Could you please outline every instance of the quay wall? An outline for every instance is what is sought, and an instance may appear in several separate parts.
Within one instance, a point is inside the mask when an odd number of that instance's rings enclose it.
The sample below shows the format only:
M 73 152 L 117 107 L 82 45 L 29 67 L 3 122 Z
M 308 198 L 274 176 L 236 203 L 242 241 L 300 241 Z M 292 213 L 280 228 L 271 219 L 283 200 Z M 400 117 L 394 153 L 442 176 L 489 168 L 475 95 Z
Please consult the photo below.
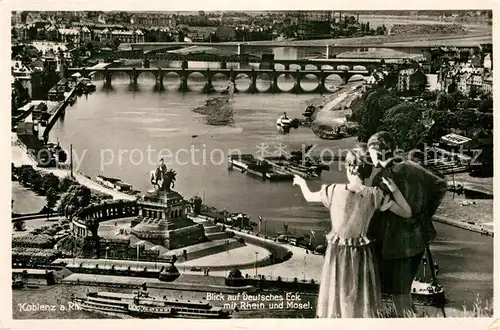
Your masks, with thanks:
M 469 223 L 462 221 L 456 220 L 446 217 L 438 215 L 434 215 L 433 218 L 434 221 L 442 223 L 453 226 L 459 228 L 471 231 L 485 235 L 494 237 L 494 233 L 493 230 L 482 226 L 479 224 L 473 223 Z
M 72 89 L 71 89 L 69 93 L 55 111 L 48 121 L 44 131 L 43 134 L 43 139 L 44 141 L 48 141 L 50 131 L 53 127 L 62 113 L 64 112 L 66 108 L 69 103 L 69 99 L 74 95 L 76 90 L 79 85 L 79 83 Z

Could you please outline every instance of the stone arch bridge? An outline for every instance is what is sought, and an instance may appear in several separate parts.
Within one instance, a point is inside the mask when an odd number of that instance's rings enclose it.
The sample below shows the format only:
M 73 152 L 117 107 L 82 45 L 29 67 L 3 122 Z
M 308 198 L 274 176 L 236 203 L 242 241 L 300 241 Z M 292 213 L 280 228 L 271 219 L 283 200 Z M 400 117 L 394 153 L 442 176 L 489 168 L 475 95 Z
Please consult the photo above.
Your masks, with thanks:
M 122 68 L 104 68 L 100 69 L 80 68 L 71 68 L 66 71 L 69 76 L 77 72 L 81 73 L 84 77 L 88 76 L 91 72 L 101 72 L 104 77 L 105 86 L 110 86 L 113 74 L 120 72 L 125 73 L 129 76 L 131 84 L 136 85 L 138 81 L 138 77 L 145 72 L 151 73 L 155 77 L 156 85 L 162 89 L 165 76 L 170 73 L 174 73 L 178 75 L 180 79 L 179 91 L 186 92 L 190 90 L 188 83 L 188 77 L 192 74 L 197 73 L 203 75 L 205 83 L 202 91 L 207 93 L 213 90 L 212 81 L 215 75 L 222 75 L 234 83 L 236 92 L 244 92 L 240 90 L 235 82 L 236 77 L 247 76 L 250 81 L 250 86 L 247 91 L 251 93 L 262 92 L 269 92 L 276 93 L 283 92 L 278 85 L 278 78 L 283 75 L 294 78 L 294 87 L 289 91 L 295 93 L 303 93 L 307 92 L 301 87 L 301 80 L 306 79 L 312 76 L 318 80 L 318 86 L 310 93 L 327 93 L 328 89 L 325 84 L 325 80 L 330 76 L 339 76 L 343 83 L 347 83 L 349 79 L 356 75 L 366 76 L 370 75 L 370 71 L 366 70 L 299 70 L 253 69 L 213 69 L 191 68 L 132 68 L 124 67 Z M 257 77 L 268 77 L 271 83 L 269 89 L 264 91 L 257 90 Z

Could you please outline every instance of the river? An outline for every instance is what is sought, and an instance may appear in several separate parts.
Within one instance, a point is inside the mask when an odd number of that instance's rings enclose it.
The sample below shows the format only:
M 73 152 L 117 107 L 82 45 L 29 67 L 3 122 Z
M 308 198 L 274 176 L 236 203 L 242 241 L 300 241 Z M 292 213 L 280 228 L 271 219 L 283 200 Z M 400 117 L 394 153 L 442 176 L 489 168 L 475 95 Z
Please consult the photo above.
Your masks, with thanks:
M 303 233 L 308 231 L 323 232 L 330 228 L 327 210 L 318 205 L 307 205 L 298 188 L 292 186 L 291 182 L 273 183 L 259 181 L 236 171 L 228 171 L 226 157 L 229 152 L 238 150 L 244 153 L 257 153 L 265 148 L 269 153 L 283 148 L 288 151 L 310 144 L 318 144 L 316 151 L 326 150 L 329 154 L 339 149 L 352 147 L 356 142 L 352 139 L 333 141 L 321 140 L 308 129 L 301 127 L 287 135 L 277 135 L 275 124 L 277 116 L 285 111 L 292 117 L 300 117 L 307 101 L 312 95 L 274 94 L 236 94 L 234 98 L 235 124 L 231 127 L 213 127 L 205 125 L 203 116 L 193 113 L 192 109 L 203 104 L 208 96 L 195 92 L 183 94 L 174 91 L 175 81 L 167 81 L 166 92 L 154 92 L 154 78 L 140 75 L 139 80 L 139 90 L 130 90 L 128 77 L 118 76 L 113 78 L 113 90 L 104 90 L 102 80 L 96 80 L 97 91 L 91 95 L 79 97 L 75 105 L 68 108 L 65 115 L 53 128 L 50 139 L 59 141 L 65 149 L 73 144 L 75 169 L 92 177 L 99 174 L 120 178 L 142 191 L 150 190 L 149 173 L 156 165 L 158 158 L 163 157 L 169 166 L 178 172 L 175 189 L 188 198 L 196 194 L 203 198 L 206 204 L 250 214 L 255 219 L 261 215 L 266 221 L 268 231 L 281 231 L 285 222 L 291 232 Z M 493 239 L 460 229 L 437 223 L 438 237 L 432 248 L 434 256 L 440 267 L 439 278 L 444 287 L 451 306 L 459 308 L 464 304 L 470 308 L 477 296 L 483 301 L 493 298 Z M 335 161 L 320 180 L 310 182 L 312 189 L 318 189 L 324 182 L 344 182 L 345 176 Z M 190 86 L 202 86 L 202 81 L 189 81 Z

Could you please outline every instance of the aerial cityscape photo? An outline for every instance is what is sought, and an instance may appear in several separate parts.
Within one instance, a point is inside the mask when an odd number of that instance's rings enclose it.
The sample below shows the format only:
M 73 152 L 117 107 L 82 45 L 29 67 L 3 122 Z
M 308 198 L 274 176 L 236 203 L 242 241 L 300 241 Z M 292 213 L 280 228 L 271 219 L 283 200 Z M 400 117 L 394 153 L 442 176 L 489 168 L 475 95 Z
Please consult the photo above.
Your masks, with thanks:
M 177 318 L 188 319 L 289 318 L 404 318 L 493 317 L 493 51 L 491 10 L 330 10 L 316 11 L 195 11 L 191 12 L 73 11 L 17 11 L 11 13 L 11 200 L 12 319 L 139 319 Z

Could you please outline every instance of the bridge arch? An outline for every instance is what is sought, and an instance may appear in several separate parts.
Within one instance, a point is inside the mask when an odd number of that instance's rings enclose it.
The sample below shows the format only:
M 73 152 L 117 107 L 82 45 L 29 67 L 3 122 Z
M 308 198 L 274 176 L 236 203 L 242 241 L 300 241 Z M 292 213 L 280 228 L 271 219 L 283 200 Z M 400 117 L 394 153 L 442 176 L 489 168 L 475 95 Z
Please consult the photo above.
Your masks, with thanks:
M 279 91 L 286 92 L 290 92 L 293 90 L 296 83 L 296 78 L 294 74 L 292 73 L 281 73 L 277 78 L 277 88 Z
M 321 65 L 320 69 L 323 70 L 335 70 L 335 67 L 333 65 L 325 64 L 323 65 Z
M 362 74 L 357 73 L 355 74 L 354 74 L 347 79 L 347 82 L 350 82 L 363 81 L 365 76 Z
M 365 66 L 361 65 L 357 65 L 353 66 L 352 70 L 357 71 L 367 71 L 367 68 Z
M 318 70 L 318 66 L 314 64 L 306 64 L 305 66 L 305 70 L 312 70 L 310 71 Z
M 190 91 L 200 91 L 200 92 L 204 89 L 206 80 L 205 74 L 201 71 L 195 71 L 191 72 L 186 76 L 187 80 L 187 86 Z
M 141 82 L 144 83 L 148 83 L 148 84 L 152 82 L 153 84 L 153 86 L 156 82 L 157 77 L 154 72 L 148 71 L 137 71 L 136 75 L 137 81 L 137 83 L 141 84 Z
M 330 74 L 325 77 L 324 86 L 327 91 L 331 91 L 342 84 L 344 82 L 343 81 L 342 77 L 338 74 L 337 74 L 333 73 L 335 74 Z
M 212 86 L 216 92 L 220 92 L 226 89 L 228 85 L 228 82 L 230 78 L 228 74 L 226 73 L 218 72 L 211 75 L 211 80 Z
M 249 91 L 250 88 L 252 83 L 251 77 L 248 74 L 244 73 L 240 73 L 235 76 L 235 91 L 240 92 L 244 92 Z
M 275 69 L 278 70 L 286 70 L 287 68 L 287 66 L 281 63 L 275 63 L 274 66 Z
M 318 75 L 314 74 L 304 74 L 300 79 L 300 88 L 305 92 L 312 92 L 318 88 L 321 82 L 320 78 Z
M 181 78 L 178 72 L 174 71 L 165 71 L 163 74 L 163 84 L 166 90 L 178 90 L 181 84 Z
M 272 77 L 270 74 L 266 73 L 262 73 L 257 75 L 256 82 L 256 88 L 258 92 L 267 92 L 271 90 L 272 86 Z
M 350 67 L 346 65 L 338 65 L 336 68 L 336 70 L 345 71 L 349 71 L 350 69 Z

